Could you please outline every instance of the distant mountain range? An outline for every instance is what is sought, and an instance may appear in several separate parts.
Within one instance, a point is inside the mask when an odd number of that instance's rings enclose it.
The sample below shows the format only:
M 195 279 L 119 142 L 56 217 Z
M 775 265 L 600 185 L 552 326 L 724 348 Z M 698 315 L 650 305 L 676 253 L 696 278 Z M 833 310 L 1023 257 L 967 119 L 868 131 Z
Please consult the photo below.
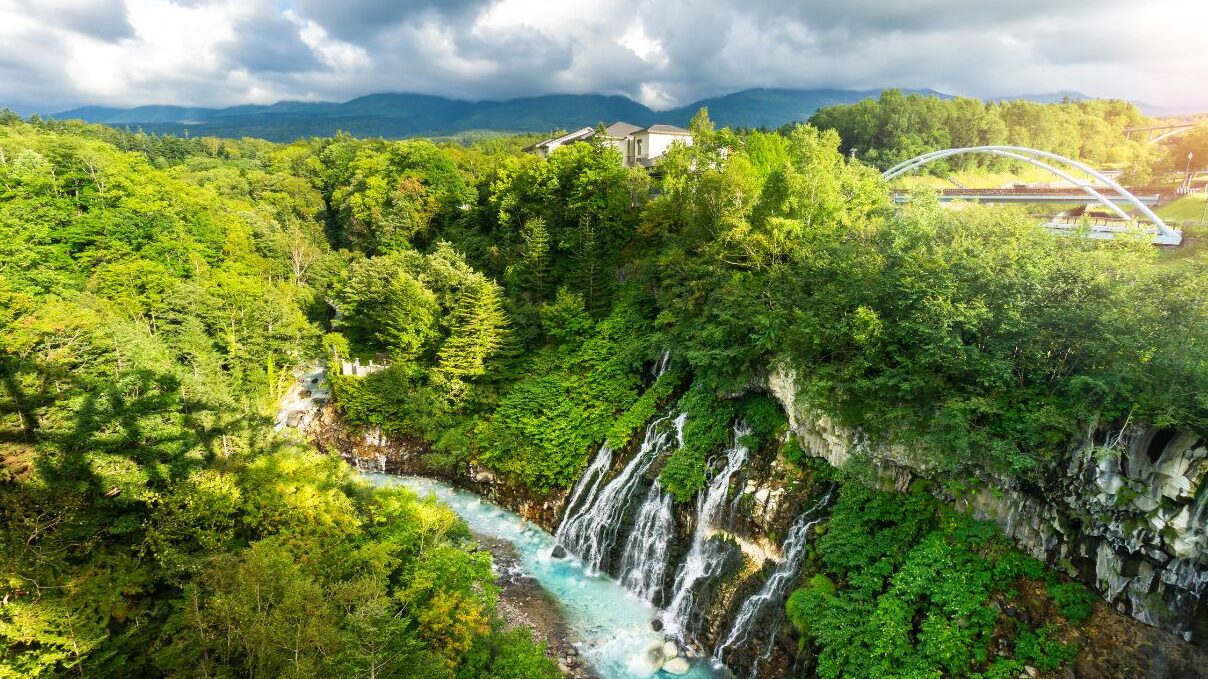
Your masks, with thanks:
M 169 106 L 141 106 L 129 109 L 88 106 L 52 114 L 55 119 L 75 119 L 159 133 L 188 134 L 193 136 L 258 137 L 275 141 L 289 141 L 300 137 L 329 136 L 341 130 L 360 137 L 452 136 L 475 131 L 538 132 L 576 128 L 621 120 L 640 125 L 661 123 L 685 126 L 700 107 L 708 107 L 712 119 L 722 126 L 774 128 L 792 121 L 803 121 L 821 107 L 851 103 L 879 95 L 882 90 L 817 89 L 750 89 L 719 97 L 704 99 L 676 109 L 657 111 L 623 96 L 585 95 L 550 95 L 507 100 L 474 102 L 417 94 L 372 94 L 341 103 L 285 101 L 270 105 L 245 105 L 226 108 L 208 108 Z M 1086 97 L 1073 92 L 1023 97 L 1043 101 Z M 904 90 L 910 92 L 947 98 L 946 94 L 930 90 Z

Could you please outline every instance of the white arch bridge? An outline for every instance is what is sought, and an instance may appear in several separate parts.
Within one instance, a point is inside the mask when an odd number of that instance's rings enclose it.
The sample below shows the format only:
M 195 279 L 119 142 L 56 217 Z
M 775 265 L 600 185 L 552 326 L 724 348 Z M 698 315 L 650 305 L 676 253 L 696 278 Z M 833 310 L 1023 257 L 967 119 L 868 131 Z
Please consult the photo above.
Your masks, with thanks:
M 1101 221 L 1090 225 L 1090 238 L 1113 239 L 1116 234 L 1134 230 L 1139 227 L 1151 235 L 1156 245 L 1179 245 L 1182 239 L 1181 232 L 1170 227 L 1138 198 L 1107 176 L 1084 163 L 1053 153 L 1025 147 L 992 145 L 939 150 L 924 154 L 898 164 L 882 173 L 883 178 L 888 181 L 932 162 L 953 156 L 972 153 L 982 153 L 1001 156 L 1024 162 L 1043 169 L 1068 182 L 1111 211 L 1118 219 Z M 1096 180 L 1116 194 L 1110 197 L 1106 196 L 1095 186 L 1073 174 L 1079 172 Z M 1047 227 L 1056 231 L 1068 231 L 1077 227 L 1076 223 L 1053 220 L 1047 223 Z M 1149 221 L 1148 225 L 1120 208 L 1117 202 L 1122 202 L 1133 206 Z

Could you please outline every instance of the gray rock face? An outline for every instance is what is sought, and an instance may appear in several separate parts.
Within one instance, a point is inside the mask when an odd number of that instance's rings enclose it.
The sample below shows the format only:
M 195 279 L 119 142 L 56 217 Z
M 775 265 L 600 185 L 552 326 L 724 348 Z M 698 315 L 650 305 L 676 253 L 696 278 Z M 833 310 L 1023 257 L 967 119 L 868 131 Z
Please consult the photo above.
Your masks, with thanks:
M 1208 617 L 1208 527 L 1208 440 L 1188 433 L 1130 428 L 1120 432 L 1100 432 L 1073 446 L 1061 466 L 1052 470 L 1042 487 L 1025 487 L 1015 479 L 980 478 L 973 492 L 957 498 L 944 498 L 977 518 L 996 521 L 1020 549 L 1086 582 L 1119 610 L 1143 622 L 1190 638 L 1197 619 Z M 895 488 L 903 490 L 912 478 L 928 478 L 928 465 L 903 448 L 871 445 L 859 432 L 842 428 L 798 399 L 795 375 L 778 369 L 768 376 L 766 387 L 788 412 L 790 427 L 804 450 L 838 466 L 857 453 L 866 456 Z

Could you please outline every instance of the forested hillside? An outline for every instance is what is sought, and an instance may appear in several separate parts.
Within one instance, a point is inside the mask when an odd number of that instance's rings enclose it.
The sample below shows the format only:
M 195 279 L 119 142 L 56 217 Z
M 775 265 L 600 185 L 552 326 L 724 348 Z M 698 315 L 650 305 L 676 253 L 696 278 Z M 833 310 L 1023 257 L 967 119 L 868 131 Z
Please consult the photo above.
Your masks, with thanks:
M 955 139 L 916 130 L 914 113 L 886 140 L 885 123 L 850 130 L 824 110 L 812 126 L 745 134 L 715 128 L 704 112 L 693 119 L 694 146 L 672 148 L 654 174 L 624 168 L 611 147 L 576 142 L 544 159 L 518 152 L 522 142 L 504 138 L 467 147 L 335 137 L 290 143 L 148 136 L 81 124 L 4 119 L 0 129 L 0 505 L 3 517 L 0 673 L 10 676 L 324 676 L 543 677 L 557 674 L 524 633 L 501 629 L 487 554 L 468 550 L 468 531 L 449 510 L 401 491 L 369 490 L 342 465 L 270 430 L 271 410 L 299 367 L 317 360 L 379 359 L 390 368 L 363 378 L 332 376 L 336 402 L 347 425 L 411 441 L 434 469 L 482 467 L 536 493 L 571 487 L 605 441 L 621 450 L 660 409 L 677 399 L 690 429 L 658 476 L 677 503 L 689 502 L 708 481 L 710 460 L 741 415 L 762 443 L 784 435 L 784 414 L 755 388 L 773 367 L 790 369 L 812 406 L 878 442 L 910 447 L 939 474 L 1041 479 L 1076 437 L 1098 424 L 1131 422 L 1208 433 L 1208 274 L 1199 261 L 1162 263 L 1148 242 L 1054 237 L 1015 209 L 944 210 L 924 194 L 896 210 L 874 166 Z M 820 580 L 790 600 L 790 615 L 824 663 L 822 676 L 875 676 L 886 667 L 910 667 L 922 676 L 1022 669 L 986 653 L 1001 616 L 989 602 L 1041 568 L 1015 558 L 1002 540 L 916 496 L 900 512 L 851 477 L 845 478 L 833 534 L 818 550 Z M 1136 113 L 1110 104 L 1059 104 L 1037 110 L 1094 129 L 1053 146 L 1086 157 L 1111 156 L 1104 130 Z M 976 130 L 1012 141 L 1029 109 L 975 103 Z M 1015 657 L 1058 666 L 1074 651 L 1022 625 Z M 879 621 L 908 629 L 926 617 L 928 627 L 871 656 L 843 650 L 875 645 Z M 1050 583 L 1081 620 L 1086 596 Z M 671 366 L 653 385 L 643 376 L 666 352 Z M 879 117 L 899 99 L 889 96 L 861 109 Z M 926 572 L 937 553 L 959 568 Z M 877 525 L 887 529 L 876 545 L 861 537 Z M 975 108 L 963 100 L 928 107 Z
M 483 343 L 486 369 L 431 411 L 420 412 L 407 400 L 417 392 L 398 380 L 435 380 L 457 316 L 450 301 L 435 305 L 443 322 L 428 338 L 390 338 L 389 319 L 443 293 L 419 256 L 408 251 L 372 254 L 365 272 L 397 267 L 421 283 L 414 294 L 379 283 L 372 313 L 363 301 L 371 295 L 356 265 L 344 273 L 333 300 L 344 315 L 334 326 L 353 355 L 391 357 L 392 369 L 364 380 L 336 381 L 353 421 L 380 424 L 390 433 L 427 439 L 451 462 L 482 461 L 536 484 L 566 485 L 584 467 L 588 450 L 605 438 L 626 439 L 613 418 L 634 408 L 634 427 L 648 419 L 654 396 L 639 399 L 641 366 L 668 348 L 675 358 L 666 383 L 688 383 L 700 409 L 730 408 L 719 396 L 743 388 L 772 363 L 783 362 L 800 372 L 810 399 L 841 421 L 887 439 L 921 446 L 950 468 L 1037 474 L 1091 421 L 1135 420 L 1199 429 L 1208 424 L 1205 402 L 1195 395 L 1206 374 L 1198 343 L 1205 341 L 1202 268 L 1158 266 L 1153 246 L 1125 240 L 1105 243 L 1051 237 L 1020 212 L 992 209 L 942 210 L 921 196 L 908 210 L 894 211 L 874 169 L 843 160 L 838 135 L 803 126 L 785 134 L 715 132 L 703 118 L 695 123 L 696 144 L 667 155 L 650 199 L 647 174 L 623 170 L 607 150 L 580 143 L 551 156 L 482 156 L 480 150 L 454 151 L 454 161 L 468 168 L 479 197 L 473 208 L 440 212 L 412 239 L 438 258 L 451 247 L 500 286 L 473 306 Z M 357 239 L 361 230 L 389 229 L 388 208 L 369 223 L 351 219 L 341 239 Z M 685 461 L 684 496 L 690 496 L 703 477 L 702 460 Z M 333 208 L 374 194 L 332 184 Z M 667 470 L 670 488 L 680 488 L 678 461 Z M 506 323 L 495 322 L 500 305 L 506 312 Z
M 670 110 L 655 110 L 628 97 L 587 94 L 558 94 L 493 101 L 468 101 L 427 95 L 396 93 L 372 94 L 341 103 L 285 101 L 270 105 L 245 105 L 222 109 L 152 105 L 123 109 L 88 106 L 52 114 L 59 120 L 75 119 L 152 132 L 188 136 L 257 137 L 280 142 L 315 136 L 330 136 L 342 131 L 362 137 L 377 136 L 395 139 L 416 136 L 527 132 L 545 134 L 557 129 L 573 129 L 621 120 L 642 126 L 661 123 L 685 126 L 699 108 L 708 106 L 720 122 L 733 127 L 772 127 L 805 120 L 821 106 L 849 103 L 878 95 L 878 90 L 823 89 L 819 90 L 751 89 L 690 103 Z
M 342 462 L 272 436 L 270 412 L 298 365 L 318 355 L 332 279 L 345 265 L 325 239 L 326 204 L 307 167 L 316 157 L 308 146 L 289 148 L 262 143 L 156 138 L 76 125 L 30 126 L 8 116 L 0 127 L 0 509 L 3 514 L 0 676 L 298 676 L 551 677 L 557 674 L 523 630 L 504 632 L 496 615 L 489 555 L 465 550 L 469 533 L 451 510 L 401 490 L 373 490 L 353 478 Z
M 809 118 L 809 123 L 821 129 L 835 129 L 841 136 L 843 153 L 855 153 L 859 158 L 882 169 L 929 151 L 949 148 L 988 145 L 1016 145 L 1044 150 L 1083 160 L 1095 166 L 1125 165 L 1144 158 L 1148 150 L 1144 138 L 1127 139 L 1122 130 L 1127 127 L 1144 124 L 1147 119 L 1132 103 L 1115 100 L 1067 100 L 1046 104 L 1023 99 L 985 102 L 968 98 L 941 99 L 886 89 L 878 98 L 820 109 Z M 932 170 L 1006 167 L 1010 160 L 994 156 L 962 155 L 931 165 Z

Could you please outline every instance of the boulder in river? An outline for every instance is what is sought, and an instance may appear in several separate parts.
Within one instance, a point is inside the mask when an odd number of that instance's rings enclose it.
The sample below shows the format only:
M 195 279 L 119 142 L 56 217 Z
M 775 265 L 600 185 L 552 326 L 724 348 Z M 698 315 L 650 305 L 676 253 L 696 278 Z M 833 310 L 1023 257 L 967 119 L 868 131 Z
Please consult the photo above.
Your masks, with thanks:
M 654 632 L 660 632 L 663 630 L 664 624 L 662 620 L 658 618 L 651 619 L 651 626 Z
M 679 654 L 678 648 L 675 642 L 669 640 L 664 643 L 662 649 L 663 654 L 666 659 L 671 659 L 676 658 Z
M 628 670 L 631 674 L 644 677 L 652 676 L 664 667 L 665 658 L 663 654 L 663 643 L 655 640 L 633 658 L 629 663 Z
M 690 662 L 686 658 L 680 657 L 676 657 L 667 661 L 661 668 L 663 672 L 674 675 L 683 675 L 688 673 L 691 668 Z
M 566 550 L 563 546 L 559 544 L 554 547 L 551 553 L 552 558 L 557 559 L 561 559 L 566 558 L 567 554 Z

